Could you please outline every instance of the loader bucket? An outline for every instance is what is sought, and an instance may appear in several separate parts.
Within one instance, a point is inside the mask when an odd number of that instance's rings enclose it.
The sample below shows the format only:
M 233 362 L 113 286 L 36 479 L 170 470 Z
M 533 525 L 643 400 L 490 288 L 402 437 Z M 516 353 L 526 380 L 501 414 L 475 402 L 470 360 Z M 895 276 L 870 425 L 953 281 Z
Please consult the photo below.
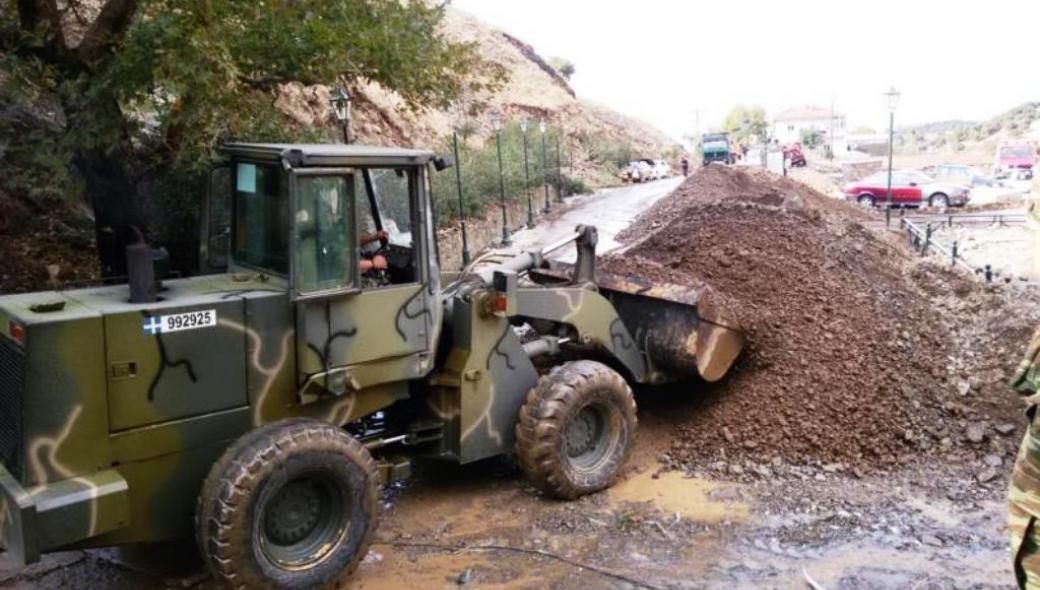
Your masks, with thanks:
M 654 282 L 637 277 L 613 275 L 597 270 L 596 283 L 603 295 L 612 302 L 619 316 L 646 354 L 648 361 L 648 381 L 656 383 L 689 379 L 698 377 L 711 383 L 723 377 L 743 348 L 743 334 L 735 318 L 722 304 L 705 283 L 690 287 L 667 283 Z

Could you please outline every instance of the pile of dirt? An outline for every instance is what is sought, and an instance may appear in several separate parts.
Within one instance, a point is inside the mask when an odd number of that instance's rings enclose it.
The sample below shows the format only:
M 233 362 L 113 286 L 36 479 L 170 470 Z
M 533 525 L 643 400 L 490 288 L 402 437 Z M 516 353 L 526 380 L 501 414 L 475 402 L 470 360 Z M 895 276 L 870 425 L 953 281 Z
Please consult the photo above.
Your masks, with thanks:
M 991 293 L 971 280 L 921 262 L 898 242 L 861 225 L 873 214 L 819 193 L 795 181 L 761 171 L 712 165 L 696 173 L 673 193 L 645 213 L 625 232 L 633 241 L 624 253 L 604 261 L 607 272 L 647 275 L 692 284 L 702 278 L 731 306 L 746 332 L 747 348 L 727 378 L 713 386 L 690 421 L 682 426 L 666 461 L 693 470 L 714 463 L 743 474 L 748 463 L 825 465 L 836 471 L 898 466 L 935 452 L 970 461 L 992 454 L 1005 458 L 1014 448 L 1012 421 L 1018 422 L 1019 403 L 1003 384 L 1034 323 L 1025 317 L 1012 322 L 1014 298 Z M 986 317 L 1005 317 L 1005 322 L 980 323 Z

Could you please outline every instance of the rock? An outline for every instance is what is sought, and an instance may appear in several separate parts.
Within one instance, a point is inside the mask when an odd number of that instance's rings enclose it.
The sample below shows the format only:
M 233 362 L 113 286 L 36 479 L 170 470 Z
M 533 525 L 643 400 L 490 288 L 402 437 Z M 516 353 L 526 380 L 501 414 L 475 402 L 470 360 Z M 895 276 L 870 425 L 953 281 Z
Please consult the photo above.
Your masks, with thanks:
M 931 547 L 940 547 L 944 545 L 941 539 L 933 535 L 925 535 L 920 538 L 920 542 L 925 544 Z
M 456 579 L 456 584 L 461 586 L 469 583 L 472 577 L 472 569 L 468 568 L 461 572 Z
M 993 454 L 988 454 L 983 457 L 983 463 L 988 466 L 993 467 L 1000 467 L 1003 463 L 1002 458 L 998 456 Z
M 977 444 L 982 442 L 986 436 L 982 425 L 978 424 L 970 424 L 966 431 L 965 437 L 969 442 Z
M 976 474 L 976 478 L 979 483 L 986 483 L 992 481 L 998 477 L 998 472 L 991 468 L 987 468 Z
M 741 475 L 744 473 L 744 469 L 738 464 L 731 464 L 729 467 L 729 472 L 734 475 Z
M 1006 436 L 1014 433 L 1016 429 L 1016 425 L 1009 423 L 1003 423 L 995 427 L 995 430 L 998 434 Z
M 926 545 L 936 547 L 943 547 L 944 545 L 943 541 L 937 537 L 933 535 L 925 535 L 920 538 L 921 542 Z

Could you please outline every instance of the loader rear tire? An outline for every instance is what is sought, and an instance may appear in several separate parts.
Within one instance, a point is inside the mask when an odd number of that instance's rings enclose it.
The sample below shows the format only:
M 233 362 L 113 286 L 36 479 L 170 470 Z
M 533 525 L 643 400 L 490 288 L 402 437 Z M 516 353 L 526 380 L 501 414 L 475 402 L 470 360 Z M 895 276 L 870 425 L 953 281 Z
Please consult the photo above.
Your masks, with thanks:
M 196 535 L 201 554 L 215 576 L 234 589 L 271 588 L 286 589 L 338 587 L 366 554 L 377 523 L 379 500 L 378 474 L 372 457 L 362 445 L 340 428 L 313 419 L 288 419 L 251 431 L 232 444 L 212 467 L 200 493 L 196 513 Z
M 622 376 L 602 363 L 586 360 L 564 363 L 541 378 L 529 392 L 521 409 L 516 429 L 515 458 L 528 479 L 547 494 L 562 499 L 572 499 L 607 488 L 614 483 L 630 453 L 637 427 L 636 406 L 632 391 Z

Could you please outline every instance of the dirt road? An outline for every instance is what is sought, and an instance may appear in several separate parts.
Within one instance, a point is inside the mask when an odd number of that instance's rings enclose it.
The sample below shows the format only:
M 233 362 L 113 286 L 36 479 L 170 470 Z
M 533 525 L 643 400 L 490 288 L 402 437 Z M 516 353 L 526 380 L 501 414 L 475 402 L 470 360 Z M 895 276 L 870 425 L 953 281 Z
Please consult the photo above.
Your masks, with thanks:
M 382 523 L 372 550 L 347 588 L 374 590 L 406 588 L 560 589 L 619 588 L 810 588 L 806 575 L 826 589 L 1010 589 L 1003 498 L 1011 457 L 1005 450 L 986 457 L 988 473 L 985 477 L 957 462 L 938 462 L 929 469 L 874 471 L 858 477 L 854 466 L 773 462 L 753 469 L 721 452 L 723 460 L 684 472 L 663 470 L 676 429 L 717 401 L 718 387 L 687 385 L 637 390 L 640 426 L 635 451 L 622 481 L 610 490 L 568 503 L 543 499 L 527 486 L 506 458 L 466 466 L 418 465 L 414 479 L 386 491 Z M 0 588 L 138 589 L 218 587 L 192 558 L 192 545 L 136 548 L 134 556 L 117 550 L 70 552 L 53 556 L 24 572 L 0 561 Z M 616 244 L 612 237 L 634 216 L 672 188 L 676 181 L 664 181 L 591 195 L 547 227 L 517 235 L 517 247 L 527 247 L 566 234 L 579 222 L 600 226 L 601 252 Z M 989 425 L 963 435 L 1005 444 L 1021 433 L 1000 425 Z

